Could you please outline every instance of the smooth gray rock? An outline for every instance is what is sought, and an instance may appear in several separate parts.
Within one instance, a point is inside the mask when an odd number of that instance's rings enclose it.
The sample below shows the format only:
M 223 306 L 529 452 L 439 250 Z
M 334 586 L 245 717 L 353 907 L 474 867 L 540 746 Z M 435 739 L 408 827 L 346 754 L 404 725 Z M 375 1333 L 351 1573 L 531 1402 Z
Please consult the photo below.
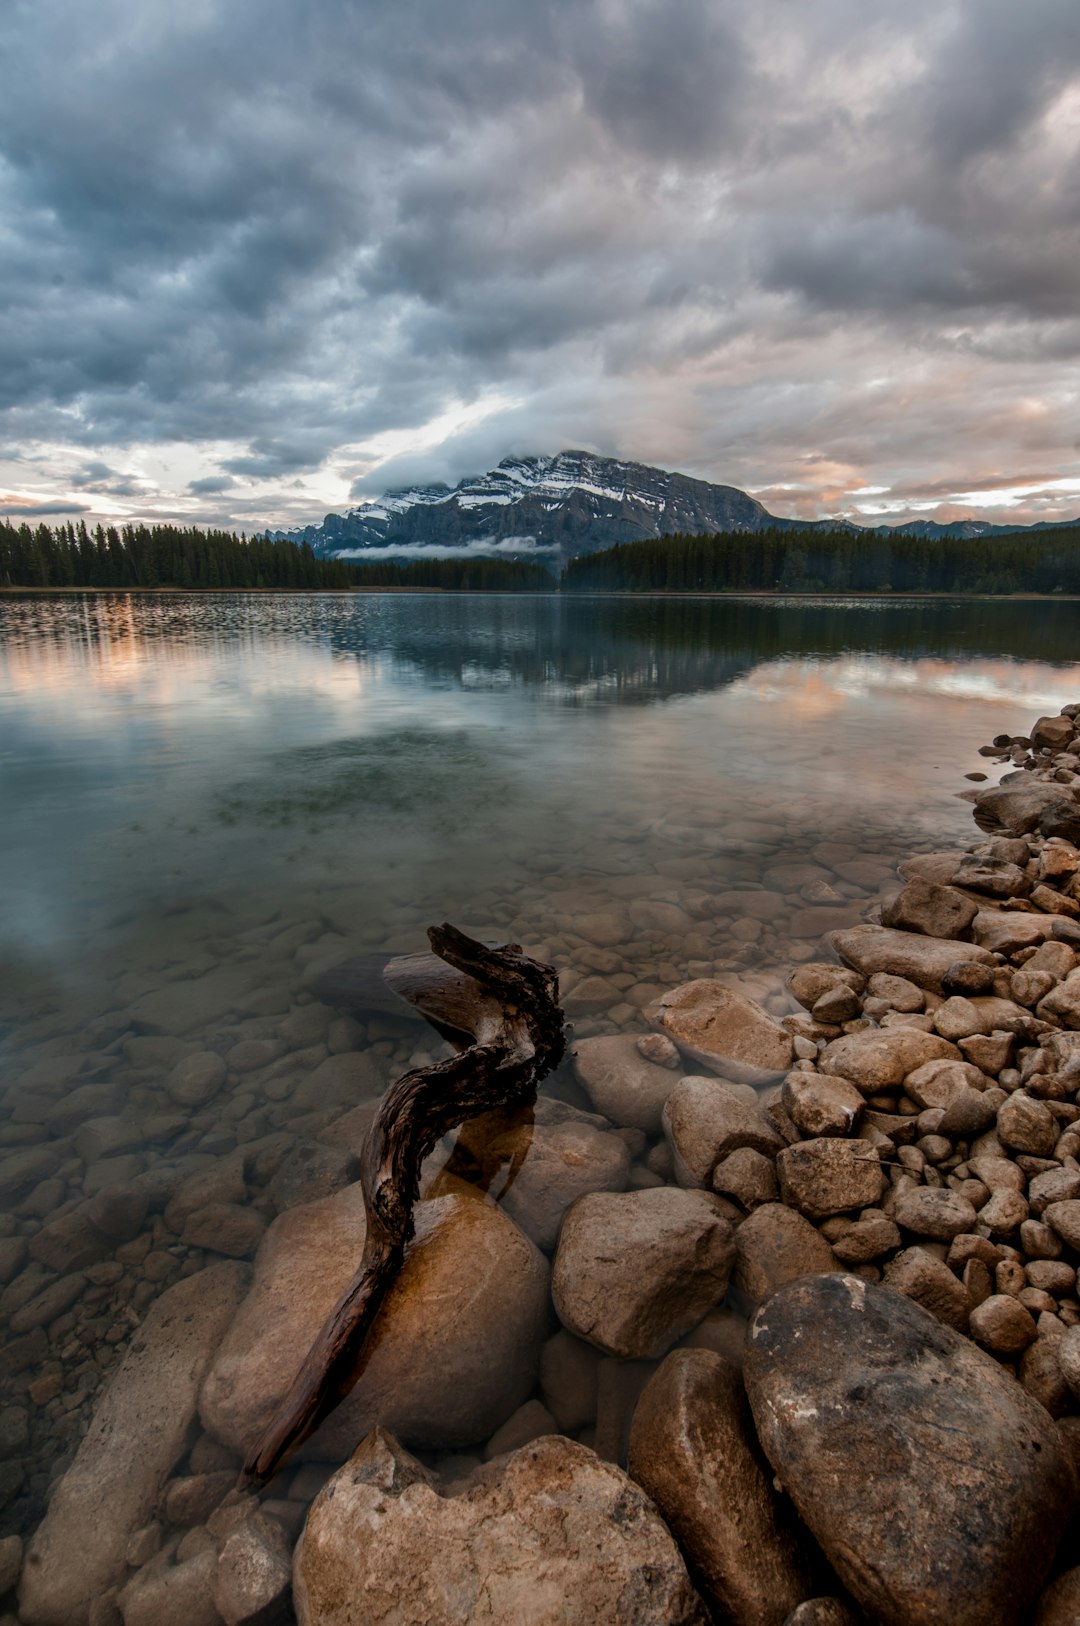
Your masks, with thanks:
M 1048 1413 L 973 1344 L 897 1293 L 853 1276 L 829 1275 L 791 1283 L 761 1305 L 751 1324 L 743 1371 L 759 1437 L 781 1483 L 854 1599 L 882 1626 L 1015 1626 L 1037 1593 L 1071 1515 L 1076 1493 L 1074 1472 L 1060 1433 Z

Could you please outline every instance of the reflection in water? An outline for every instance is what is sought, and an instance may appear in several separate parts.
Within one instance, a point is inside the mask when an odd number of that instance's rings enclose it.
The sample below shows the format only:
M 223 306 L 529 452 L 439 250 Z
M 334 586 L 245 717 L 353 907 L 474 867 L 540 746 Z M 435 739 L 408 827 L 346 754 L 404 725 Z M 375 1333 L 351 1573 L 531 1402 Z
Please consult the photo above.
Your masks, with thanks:
M 161 1192 L 184 1171 L 240 1158 L 248 1201 L 261 1216 L 312 1191 L 246 1147 L 301 1146 L 353 1145 L 337 1124 L 350 1093 L 310 1096 L 307 1080 L 326 1057 L 362 1050 L 377 1082 L 431 1058 L 439 1044 L 421 1027 L 382 1016 L 344 1022 L 309 993 L 325 969 L 355 954 L 422 948 L 426 924 L 448 918 L 482 936 L 512 937 L 559 965 L 579 1032 L 643 1031 L 648 1002 L 686 977 L 724 974 L 782 1012 L 784 968 L 819 951 L 821 933 L 872 908 L 904 851 L 969 839 L 962 773 L 987 771 L 977 745 L 1079 695 L 1072 605 L 433 596 L 71 596 L 0 603 L 0 836 L 6 861 L 0 948 L 0 1256 L 0 1322 L 63 1269 L 59 1255 L 25 1259 L 33 1237 L 98 1193 L 150 1180 L 159 1204 L 112 1272 L 42 1331 L 28 1367 L 0 1370 L 0 1403 L 26 1414 L 26 1438 L 0 1488 L 17 1521 L 33 1521 L 49 1477 L 71 1450 L 115 1352 L 157 1291 L 215 1256 L 170 1229 Z M 489 1169 L 484 1148 L 463 1142 L 455 1162 L 524 1214 L 531 1185 L 518 1166 L 532 1142 L 519 1126 Z M 170 1082 L 177 1062 L 207 1049 L 229 1060 L 216 1094 L 194 1102 Z M 585 1098 L 568 1071 L 550 1085 L 571 1118 L 537 1118 L 538 1134 L 570 1133 Z M 634 1145 L 613 1159 L 655 1180 L 658 1149 Z M 28 1406 L 25 1384 L 42 1379 L 41 1405 Z

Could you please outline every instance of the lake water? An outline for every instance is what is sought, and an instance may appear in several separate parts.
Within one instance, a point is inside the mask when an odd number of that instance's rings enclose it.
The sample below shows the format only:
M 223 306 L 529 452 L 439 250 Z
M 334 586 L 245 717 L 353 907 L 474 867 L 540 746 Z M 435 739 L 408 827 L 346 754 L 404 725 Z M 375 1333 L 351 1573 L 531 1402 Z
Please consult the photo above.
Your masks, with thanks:
M 343 1024 L 310 993 L 320 972 L 359 952 L 415 951 L 433 921 L 516 941 L 559 965 L 578 1034 L 646 1031 L 645 1006 L 664 989 L 698 975 L 732 977 L 779 1015 L 790 1008 L 782 979 L 792 960 L 815 956 L 823 930 L 862 918 L 907 853 L 973 839 L 964 774 L 995 772 L 976 748 L 1080 696 L 1076 607 L 1070 603 L 724 600 L 418 595 L 175 596 L 73 595 L 0 601 L 0 1288 L 0 1527 L 33 1525 L 49 1480 L 69 1458 L 112 1363 L 155 1294 L 215 1255 L 180 1243 L 157 1210 L 78 1297 L 27 1329 L 26 1305 L 65 1274 L 24 1255 L 35 1234 L 95 1196 L 195 1160 L 200 1168 L 278 1133 L 314 1140 L 343 1104 L 318 1114 L 299 1086 L 327 1050 L 367 1049 L 384 1081 L 440 1050 L 424 1027 L 386 1017 Z M 259 1067 L 236 1073 L 213 1101 L 183 1110 L 164 1088 L 175 1060 L 200 1049 L 226 1055 L 251 1038 L 269 1046 Z M 549 1088 L 573 1105 L 588 1106 L 567 1066 Z

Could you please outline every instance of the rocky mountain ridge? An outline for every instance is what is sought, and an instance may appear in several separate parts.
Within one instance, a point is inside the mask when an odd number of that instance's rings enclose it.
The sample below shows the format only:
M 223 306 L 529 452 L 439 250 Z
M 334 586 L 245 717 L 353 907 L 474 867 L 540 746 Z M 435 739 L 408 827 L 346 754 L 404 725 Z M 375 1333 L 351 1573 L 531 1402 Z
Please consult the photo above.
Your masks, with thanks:
M 573 450 L 550 456 L 506 457 L 494 470 L 451 487 L 443 483 L 398 489 L 343 514 L 327 514 L 321 523 L 269 535 L 311 544 L 319 554 L 331 557 L 385 557 L 398 550 L 409 554 L 430 548 L 461 553 L 566 558 L 591 554 L 619 544 L 667 535 L 762 530 L 770 528 L 829 529 L 850 525 L 847 521 L 804 521 L 771 514 L 760 502 L 742 490 L 639 464 Z M 916 536 L 948 537 L 990 535 L 1031 528 L 965 520 L 944 524 L 920 520 L 893 527 L 864 527 Z

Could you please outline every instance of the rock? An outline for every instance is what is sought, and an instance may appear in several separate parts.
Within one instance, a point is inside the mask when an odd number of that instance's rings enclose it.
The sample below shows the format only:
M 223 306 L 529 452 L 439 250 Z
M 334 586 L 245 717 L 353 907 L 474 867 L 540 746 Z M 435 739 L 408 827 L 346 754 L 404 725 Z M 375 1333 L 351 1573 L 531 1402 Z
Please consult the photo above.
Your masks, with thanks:
M 540 1383 L 545 1401 L 553 1416 L 559 1429 L 565 1432 L 574 1432 L 596 1417 L 599 1356 L 592 1346 L 562 1329 L 544 1343 L 540 1360 Z
M 29 1256 L 51 1269 L 66 1273 L 78 1270 L 105 1259 L 112 1251 L 114 1242 L 93 1222 L 87 1210 L 73 1210 L 47 1223 L 30 1239 Z
M 122 1243 L 132 1240 L 141 1230 L 147 1213 L 148 1201 L 145 1192 L 131 1185 L 107 1186 L 100 1188 L 87 1205 L 86 1214 L 91 1223 L 111 1241 Z
M 656 1359 L 724 1297 L 736 1255 L 732 1231 L 718 1199 L 709 1193 L 662 1187 L 620 1194 L 597 1193 L 578 1200 L 565 1217 L 553 1268 L 552 1293 L 560 1319 L 569 1330 L 609 1354 L 631 1359 Z
M 17 1582 L 22 1565 L 23 1553 L 23 1542 L 19 1535 L 15 1534 L 0 1538 L 0 1599 L 12 1590 Z
M 675 1083 L 672 1068 L 667 1062 L 658 1062 L 640 1053 L 639 1042 L 627 1035 L 607 1035 L 577 1040 L 573 1050 L 574 1070 L 596 1110 L 618 1125 L 639 1128 L 651 1134 L 658 1133 L 663 1106 Z M 664 1035 L 641 1036 L 664 1044 Z
M 540 1402 L 534 1399 L 525 1403 L 493 1434 L 484 1449 L 485 1460 L 490 1460 L 521 1448 L 536 1439 L 557 1433 L 558 1429 L 554 1415 Z
M 716 1077 L 688 1076 L 679 1080 L 666 1102 L 662 1116 L 664 1131 L 674 1153 L 676 1178 L 681 1186 L 707 1186 L 718 1162 L 742 1147 L 767 1155 L 776 1153 L 784 1143 L 766 1119 L 749 1087 L 731 1085 Z
M 972 1308 L 972 1298 L 968 1289 L 954 1274 L 947 1264 L 921 1247 L 913 1246 L 898 1254 L 885 1265 L 884 1272 L 885 1284 L 920 1306 L 943 1324 L 961 1332 L 966 1330 Z
M 762 1204 L 775 1202 L 779 1196 L 779 1188 L 773 1159 L 748 1148 L 741 1148 L 732 1153 L 718 1164 L 713 1173 L 712 1188 L 718 1195 L 731 1197 L 748 1211 Z
M 293 1093 L 292 1104 L 296 1111 L 311 1110 L 347 1109 L 381 1094 L 385 1085 L 380 1056 L 369 1050 L 345 1052 L 329 1056 L 313 1069 Z
M 572 1119 L 554 1124 L 534 1123 L 524 1137 L 510 1132 L 501 1142 L 496 1138 L 490 1150 L 497 1157 L 500 1146 L 513 1147 L 517 1138 L 523 1141 L 521 1152 L 511 1163 L 512 1174 L 499 1199 L 504 1210 L 539 1247 L 547 1251 L 554 1247 L 565 1212 L 581 1196 L 594 1191 L 622 1191 L 628 1185 L 631 1161 L 626 1141 L 585 1121 Z
M 970 1335 L 985 1348 L 995 1353 L 1012 1356 L 1021 1353 L 1036 1337 L 1035 1321 L 1019 1300 L 1009 1294 L 998 1293 L 990 1296 L 972 1310 L 969 1323 Z
M 682 985 L 662 997 L 656 1010 L 656 1021 L 684 1052 L 697 1062 L 734 1081 L 753 1084 L 766 1081 L 789 1068 L 794 1058 L 792 1037 L 755 1002 L 717 980 L 703 979 Z
M 705 1615 L 674 1542 L 649 1500 L 625 1474 L 574 1441 L 555 1436 L 532 1443 L 508 1458 L 499 1477 L 464 1496 L 441 1498 L 425 1471 L 380 1430 L 370 1435 L 314 1502 L 294 1558 L 294 1595 L 299 1626 L 401 1626 L 406 1621 L 432 1626 L 539 1626 L 606 1626 L 619 1620 L 638 1626 L 704 1626 Z
M 1045 1222 L 1057 1236 L 1076 1252 L 1080 1252 L 1080 1199 L 1072 1199 L 1049 1203 L 1045 1208 L 1042 1216 Z
M 838 987 L 827 992 L 813 1005 L 812 1014 L 816 1022 L 828 1024 L 841 1024 L 860 1016 L 862 1009 L 861 998 L 853 990 Z
M 858 1208 L 875 1205 L 883 1193 L 885 1180 L 876 1149 L 870 1141 L 862 1139 L 845 1140 L 824 1137 L 787 1146 L 777 1157 L 777 1169 L 783 1201 L 811 1219 L 821 1219 Z
M 1068 1328 L 1057 1345 L 1057 1353 L 1059 1368 L 1069 1388 L 1075 1396 L 1080 1397 L 1080 1324 Z
M 857 972 L 830 962 L 806 962 L 793 968 L 786 978 L 786 986 L 795 999 L 808 1010 L 812 1009 L 822 997 L 839 989 L 845 989 L 858 995 L 866 988 L 866 979 Z
M 604 977 L 595 975 L 583 978 L 574 984 L 562 999 L 564 1010 L 570 1017 L 600 1013 L 613 1008 L 621 999 L 619 987 Z
M 548 1268 L 543 1256 L 504 1214 L 479 1198 L 451 1195 L 416 1205 L 416 1236 L 370 1336 L 364 1375 L 305 1448 L 310 1456 L 341 1462 L 380 1419 L 420 1445 L 450 1448 L 482 1440 L 524 1400 L 532 1385 L 548 1312 Z M 255 1259 L 253 1284 L 209 1370 L 200 1395 L 200 1414 L 207 1431 L 242 1456 L 250 1449 L 287 1392 L 299 1362 L 357 1268 L 366 1235 L 362 1191 L 357 1184 L 319 1202 L 288 1210 L 269 1227 Z
M 202 1524 L 235 1486 L 237 1476 L 235 1468 L 224 1468 L 213 1472 L 184 1475 L 169 1481 L 162 1499 L 162 1511 L 167 1523 L 185 1528 Z
M 833 1250 L 825 1238 L 803 1215 L 781 1204 L 768 1204 L 757 1208 L 735 1231 L 736 1255 L 735 1284 L 754 1304 L 785 1283 L 805 1274 L 834 1271 L 840 1268 Z
M 784 1621 L 783 1626 L 860 1626 L 853 1613 L 840 1599 L 829 1597 L 822 1597 L 805 1600 Z
M 282 1159 L 269 1184 L 268 1193 L 279 1214 L 294 1207 L 305 1205 L 330 1196 L 358 1179 L 360 1168 L 359 1160 L 346 1145 L 324 1145 L 313 1140 L 302 1140 Z
M 244 1521 L 226 1540 L 220 1552 L 212 1584 L 212 1601 L 227 1626 L 276 1626 L 287 1621 L 291 1613 L 292 1564 L 289 1544 L 280 1526 L 264 1515 L 255 1514 Z
M 895 1203 L 894 1216 L 898 1225 L 920 1237 L 949 1242 L 957 1235 L 973 1231 L 978 1219 L 976 1211 L 972 1204 L 957 1193 L 947 1188 L 919 1187 L 900 1196 Z
M 86 1626 L 92 1600 L 124 1578 L 126 1545 L 132 1532 L 148 1522 L 169 1471 L 186 1448 L 200 1382 L 210 1357 L 220 1344 L 243 1290 L 246 1275 L 241 1265 L 222 1262 L 181 1281 L 155 1300 L 99 1405 L 72 1464 L 56 1488 L 43 1521 L 29 1542 L 19 1593 L 20 1616 L 31 1626 Z
M 1030 882 L 1024 870 L 1019 864 L 1003 859 L 986 856 L 967 855 L 959 866 L 953 879 L 956 886 L 1003 898 L 1026 896 L 1030 889 Z
M 1045 1104 L 1028 1096 L 1021 1091 L 1016 1091 L 1001 1104 L 997 1116 L 997 1136 L 1003 1145 L 1015 1151 L 1039 1157 L 1049 1157 L 1055 1148 L 1059 1133 L 1056 1119 Z
M 1009 956 L 1022 949 L 1040 944 L 1048 933 L 1044 917 L 1018 912 L 985 910 L 979 912 L 973 923 L 972 930 L 976 944 L 986 950 Z
M 851 1133 L 864 1108 L 864 1101 L 858 1090 L 844 1078 L 820 1073 L 792 1072 L 786 1076 L 782 1089 L 781 1101 L 790 1118 L 801 1132 L 810 1137 L 845 1136 Z
M 646 1059 L 669 1070 L 681 1070 L 682 1062 L 678 1047 L 665 1035 L 658 1033 L 645 1033 L 637 1036 L 634 1042 L 638 1053 Z
M 265 1232 L 265 1219 L 253 1209 L 236 1204 L 221 1203 L 211 1205 L 195 1211 L 186 1221 L 181 1239 L 189 1247 L 203 1249 L 236 1258 L 248 1258 L 254 1254 Z
M 1038 829 L 1042 813 L 1049 807 L 1062 803 L 1075 803 L 1067 788 L 1059 784 L 1040 782 L 1025 775 L 1026 783 L 988 788 L 977 793 L 974 806 L 974 817 L 980 829 L 992 833 L 1001 832 L 1013 836 L 1021 836 Z
M 810 1568 L 804 1540 L 782 1502 L 773 1495 L 761 1456 L 738 1368 L 709 1350 L 695 1349 L 671 1352 L 646 1386 L 635 1409 L 629 1443 L 628 1472 L 653 1500 L 693 1569 L 699 1589 L 720 1618 L 740 1626 L 775 1626 L 810 1590 Z
M 898 1086 L 908 1074 L 933 1061 L 962 1059 L 956 1047 L 937 1035 L 910 1028 L 891 1028 L 886 1030 L 868 1029 L 843 1036 L 830 1042 L 822 1053 L 819 1064 L 823 1071 L 845 1078 L 864 1094 L 872 1094 Z
M 1065 750 L 1075 736 L 1075 728 L 1072 719 L 1064 715 L 1039 717 L 1031 730 L 1031 740 L 1036 747 L 1048 747 L 1055 752 Z
M 934 938 L 872 925 L 860 925 L 828 934 L 830 945 L 844 962 L 868 976 L 881 972 L 901 976 L 922 988 L 941 994 L 943 979 L 958 960 L 995 965 L 990 950 L 965 944 L 961 953 L 955 940 Z
M 882 926 L 916 933 L 937 939 L 958 939 L 966 934 L 979 908 L 974 902 L 950 886 L 941 885 L 922 878 L 913 878 L 882 909 Z
M 162 1555 L 137 1572 L 120 1593 L 118 1601 L 125 1626 L 221 1626 L 221 1618 L 212 1598 L 211 1592 L 217 1564 L 217 1553 L 210 1547 L 178 1564 L 172 1564 L 167 1554 Z
M 789 1284 L 758 1309 L 751 1326 L 745 1364 L 747 1389 L 761 1442 L 787 1492 L 848 1590 L 870 1617 L 888 1626 L 983 1626 L 990 1620 L 1014 1626 L 1037 1592 L 1071 1512 L 1076 1487 L 1071 1464 L 1051 1417 L 973 1344 L 894 1291 L 848 1276 L 820 1276 Z M 856 1465 L 873 1463 L 873 1472 L 856 1472 Z
M 983 1092 L 962 1085 L 952 1096 L 943 1109 L 943 1115 L 939 1128 L 941 1135 L 970 1141 L 994 1126 L 997 1114 L 997 1107 Z
M 194 1053 L 178 1062 L 166 1082 L 165 1088 L 171 1099 L 182 1107 L 202 1107 L 217 1094 L 227 1075 L 227 1069 L 224 1060 L 214 1052 L 203 1051 Z
M 863 1264 L 876 1260 L 899 1249 L 901 1242 L 898 1226 L 883 1211 L 869 1208 L 864 1210 L 857 1220 L 838 1237 L 833 1240 L 832 1246 L 837 1258 L 847 1265 Z
M 1080 973 L 1074 972 L 1038 1002 L 1037 1015 L 1043 1020 L 1054 1019 L 1070 1030 L 1080 1029 Z
M 1074 1567 L 1057 1576 L 1040 1596 L 1037 1609 L 1033 1619 L 1033 1626 L 1074 1626 L 1080 1618 L 1080 1567 Z

